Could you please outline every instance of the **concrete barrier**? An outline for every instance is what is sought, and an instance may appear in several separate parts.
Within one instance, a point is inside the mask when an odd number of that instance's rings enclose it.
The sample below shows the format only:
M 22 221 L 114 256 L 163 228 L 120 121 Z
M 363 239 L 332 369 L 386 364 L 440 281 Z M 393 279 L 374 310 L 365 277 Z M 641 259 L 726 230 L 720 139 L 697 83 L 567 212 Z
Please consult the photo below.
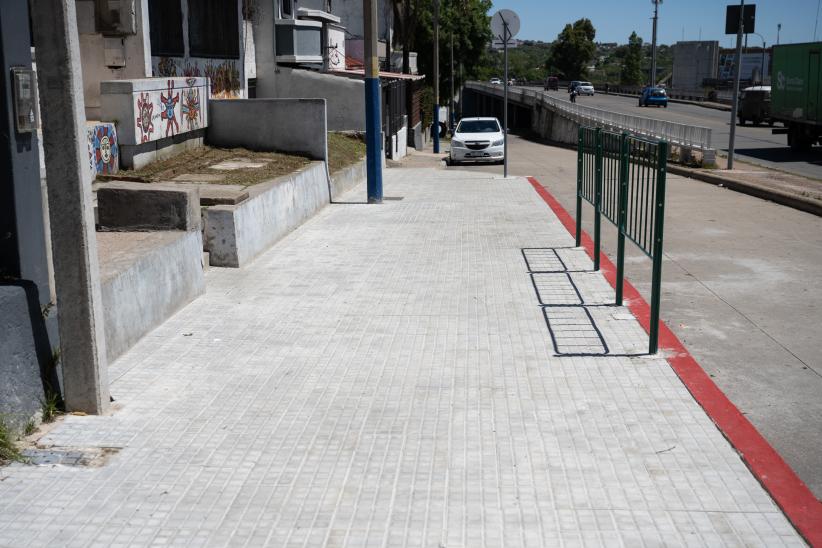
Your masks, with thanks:
M 201 223 L 199 192 L 196 188 L 183 187 L 172 184 L 150 184 L 121 181 L 102 183 L 97 190 L 97 205 L 98 223 L 102 229 L 124 231 L 167 230 L 199 230 Z
M 234 100 L 212 100 L 209 104 L 209 124 L 205 141 L 210 145 L 227 148 L 240 147 L 261 151 L 279 151 L 303 154 L 314 160 L 327 160 L 327 150 L 326 99 L 236 99 Z
M 131 233 L 101 231 L 97 236 L 100 253 L 101 289 L 104 312 L 106 353 L 109 363 L 121 355 L 145 335 L 206 290 L 202 259 L 202 236 L 199 230 Z
M 209 253 L 211 266 L 241 267 L 248 263 L 278 240 L 309 218 L 330 201 L 326 165 L 322 162 L 313 162 L 306 167 L 294 173 L 249 188 L 249 198 L 238 205 L 220 205 L 207 208 L 203 213 L 205 248 Z
M 365 157 L 358 162 L 331 174 L 331 200 L 336 201 L 342 195 L 355 187 L 362 182 L 366 180 L 367 172 Z

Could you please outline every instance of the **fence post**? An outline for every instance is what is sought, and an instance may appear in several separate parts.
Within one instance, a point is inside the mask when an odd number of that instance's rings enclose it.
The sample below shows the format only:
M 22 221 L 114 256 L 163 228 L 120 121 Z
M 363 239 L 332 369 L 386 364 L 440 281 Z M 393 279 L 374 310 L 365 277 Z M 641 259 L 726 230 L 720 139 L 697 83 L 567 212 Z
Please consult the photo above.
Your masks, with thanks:
M 625 248 L 625 236 L 627 217 L 628 187 L 630 172 L 630 156 L 628 136 L 628 132 L 623 132 L 620 137 L 619 185 L 617 223 L 618 235 L 618 242 L 616 272 L 616 305 L 621 306 L 623 302 L 624 270 Z
M 584 127 L 580 125 L 578 133 L 578 147 L 577 170 L 576 214 L 576 223 L 575 246 L 580 248 L 581 244 L 582 222 L 581 218 L 582 212 L 582 186 L 583 182 L 584 156 Z
M 595 139 L 595 168 L 594 211 L 594 271 L 600 270 L 601 227 L 601 199 L 603 179 L 602 164 L 602 128 L 596 128 Z
M 660 141 L 657 152 L 658 156 L 657 179 L 654 207 L 654 223 L 653 262 L 650 328 L 649 354 L 655 354 L 658 350 L 658 340 L 661 290 L 663 240 L 665 199 L 666 187 L 666 171 L 668 151 L 668 142 Z

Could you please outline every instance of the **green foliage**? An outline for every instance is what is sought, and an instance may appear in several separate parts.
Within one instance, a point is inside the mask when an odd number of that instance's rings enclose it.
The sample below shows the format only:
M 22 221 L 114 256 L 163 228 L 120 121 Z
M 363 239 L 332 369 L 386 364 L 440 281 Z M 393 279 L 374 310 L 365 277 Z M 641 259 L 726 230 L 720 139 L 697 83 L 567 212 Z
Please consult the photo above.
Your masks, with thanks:
M 583 17 L 572 24 L 567 24 L 553 44 L 551 55 L 546 64 L 548 71 L 566 79 L 582 78 L 588 75 L 587 66 L 595 58 L 596 48 L 594 41 L 596 34 L 595 28 L 589 19 Z
M 63 403 L 59 394 L 52 391 L 47 391 L 45 399 L 41 401 L 41 405 L 42 421 L 45 423 L 49 423 L 54 421 L 58 415 L 62 414 L 63 410 Z
M 13 440 L 13 435 L 10 428 L 7 424 L 2 416 L 0 416 L 0 464 L 5 464 L 11 461 L 23 462 L 24 460 Z
M 518 79 L 534 82 L 542 82 L 549 74 L 546 63 L 551 53 L 551 44 L 537 41 L 522 41 L 517 48 L 509 49 L 509 75 Z M 478 68 L 476 76 L 479 80 L 486 81 L 493 77 L 503 78 L 504 69 L 503 52 L 494 50 L 490 52 L 486 58 L 486 64 Z
M 486 63 L 487 47 L 491 40 L 490 19 L 487 12 L 492 8 L 491 0 L 440 0 L 439 33 L 440 95 L 445 98 L 450 92 L 450 49 L 453 36 L 455 71 L 455 88 L 459 87 L 464 80 L 476 78 L 478 69 Z M 417 61 L 420 73 L 426 75 L 427 82 L 433 83 L 433 50 L 434 0 L 392 0 L 397 30 L 397 47 L 418 53 Z
M 644 79 L 642 68 L 643 48 L 642 49 L 643 42 L 642 38 L 637 35 L 636 32 L 632 32 L 622 60 L 622 68 L 620 82 L 623 85 L 627 85 L 632 86 L 641 85 Z

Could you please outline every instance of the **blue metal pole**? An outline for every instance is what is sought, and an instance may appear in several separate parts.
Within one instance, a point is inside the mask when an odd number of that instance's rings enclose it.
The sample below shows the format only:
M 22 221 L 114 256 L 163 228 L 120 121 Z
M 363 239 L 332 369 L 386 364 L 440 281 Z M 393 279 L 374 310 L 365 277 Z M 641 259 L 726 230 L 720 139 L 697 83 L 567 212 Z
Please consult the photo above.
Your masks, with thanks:
M 439 121 L 439 104 L 435 104 L 433 112 L 433 149 L 434 153 L 439 153 L 440 151 Z
M 366 133 L 367 163 L 367 194 L 369 203 L 381 203 L 383 197 L 381 147 L 380 81 L 379 77 L 373 78 L 365 78 Z
M 439 95 L 439 24 L 440 4 L 440 0 L 434 0 L 434 22 L 433 35 L 434 44 L 433 91 L 434 101 L 433 124 L 434 135 L 433 138 L 433 151 L 436 155 L 440 153 L 439 118 L 439 108 L 440 104 Z
M 377 0 L 364 0 L 365 60 L 365 99 L 366 121 L 366 139 L 367 197 L 369 203 L 381 203 L 383 198 L 382 179 L 382 149 L 381 116 L 380 112 L 381 94 L 377 45 Z

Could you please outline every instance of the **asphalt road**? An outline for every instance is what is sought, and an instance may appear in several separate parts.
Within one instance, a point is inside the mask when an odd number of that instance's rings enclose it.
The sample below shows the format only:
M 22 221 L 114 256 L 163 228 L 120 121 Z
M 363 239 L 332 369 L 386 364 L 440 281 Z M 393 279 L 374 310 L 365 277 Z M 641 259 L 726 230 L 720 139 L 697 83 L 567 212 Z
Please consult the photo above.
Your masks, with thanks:
M 722 390 L 749 419 L 816 494 L 822 500 L 822 386 L 822 275 L 822 218 L 719 187 L 669 174 L 665 226 L 665 248 L 663 270 L 662 318 Z M 509 175 L 533 175 L 573 214 L 574 209 L 576 152 L 544 145 L 512 136 L 509 145 Z M 632 245 L 627 245 L 626 276 L 649 302 L 651 262 Z M 603 249 L 613 260 L 616 248 L 615 228 L 603 220 Z M 447 169 L 481 170 L 502 174 L 502 166 L 462 166 Z M 592 235 L 592 209 L 586 204 L 583 216 L 585 229 Z
M 740 159 L 772 168 L 804 176 L 822 180 L 822 147 L 816 147 L 808 153 L 795 153 L 787 147 L 787 135 L 773 135 L 770 127 L 766 125 L 754 127 L 749 123 L 744 126 L 737 126 L 736 139 L 736 153 Z M 640 116 L 691 125 L 711 128 L 713 143 L 718 150 L 727 152 L 730 132 L 730 113 L 695 105 L 676 103 L 669 103 L 668 108 L 652 107 L 639 107 L 637 98 L 600 94 L 593 96 L 581 96 L 577 98 L 578 104 L 620 113 Z M 568 94 L 564 91 L 550 91 L 549 94 L 564 100 L 568 100 Z

